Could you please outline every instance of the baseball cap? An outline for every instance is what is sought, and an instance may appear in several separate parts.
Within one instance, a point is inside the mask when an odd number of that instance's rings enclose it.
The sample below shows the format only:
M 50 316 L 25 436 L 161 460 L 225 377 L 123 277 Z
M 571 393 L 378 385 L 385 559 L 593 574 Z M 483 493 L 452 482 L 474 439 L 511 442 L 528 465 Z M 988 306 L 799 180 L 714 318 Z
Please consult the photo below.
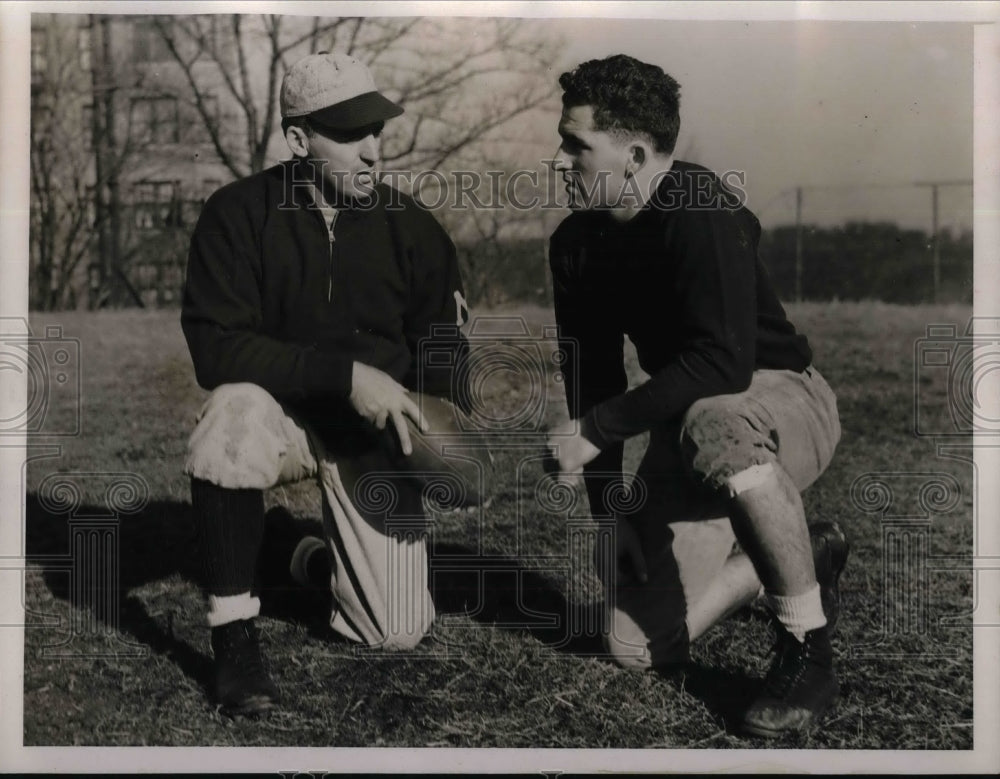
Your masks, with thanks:
M 322 52 L 301 58 L 285 73 L 279 99 L 282 118 L 307 116 L 324 126 L 338 130 L 349 130 L 381 122 L 403 114 L 403 109 L 379 93 L 370 70 L 364 63 L 352 56 L 338 53 Z

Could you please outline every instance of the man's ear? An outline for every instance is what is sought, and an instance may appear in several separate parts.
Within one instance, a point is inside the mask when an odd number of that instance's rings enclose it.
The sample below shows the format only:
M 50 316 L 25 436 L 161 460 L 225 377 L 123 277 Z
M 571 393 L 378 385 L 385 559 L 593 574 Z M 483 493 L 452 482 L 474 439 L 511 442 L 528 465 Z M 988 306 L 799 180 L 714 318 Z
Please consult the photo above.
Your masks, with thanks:
M 635 141 L 628 145 L 628 158 L 626 164 L 626 172 L 628 176 L 633 176 L 644 167 L 646 163 L 651 156 L 651 151 L 646 143 L 640 141 Z
M 307 157 L 309 153 L 309 146 L 308 137 L 305 131 L 301 127 L 291 126 L 285 131 L 285 137 L 289 148 L 296 157 Z

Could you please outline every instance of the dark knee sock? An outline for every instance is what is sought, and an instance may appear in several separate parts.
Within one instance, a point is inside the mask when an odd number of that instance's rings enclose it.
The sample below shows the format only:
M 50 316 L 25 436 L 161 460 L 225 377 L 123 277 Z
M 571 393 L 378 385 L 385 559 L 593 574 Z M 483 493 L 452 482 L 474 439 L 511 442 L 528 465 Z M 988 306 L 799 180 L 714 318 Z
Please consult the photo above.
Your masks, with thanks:
M 264 508 L 263 491 L 254 489 L 226 489 L 203 480 L 191 478 L 192 503 L 198 535 L 199 553 L 206 594 L 217 596 L 231 596 L 250 591 L 253 585 L 255 568 L 264 530 Z

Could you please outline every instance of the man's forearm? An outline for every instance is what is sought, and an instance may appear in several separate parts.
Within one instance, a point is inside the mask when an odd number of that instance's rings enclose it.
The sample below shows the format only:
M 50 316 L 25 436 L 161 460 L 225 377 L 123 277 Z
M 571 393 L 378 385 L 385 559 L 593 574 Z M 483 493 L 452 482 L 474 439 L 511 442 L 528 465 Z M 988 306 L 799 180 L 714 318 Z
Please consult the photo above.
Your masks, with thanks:
M 223 332 L 215 325 L 185 322 L 184 327 L 199 384 L 206 389 L 213 389 L 223 384 L 244 382 L 256 384 L 278 399 L 299 400 L 315 396 L 347 398 L 350 394 L 353 360 L 347 356 L 282 342 L 259 334 L 244 332 Z
M 660 424 L 682 415 L 696 401 L 702 398 L 741 392 L 749 386 L 753 371 L 752 363 L 725 355 L 718 357 L 692 351 L 680 355 L 644 383 L 594 406 L 581 419 L 581 433 L 600 449 L 647 431 Z

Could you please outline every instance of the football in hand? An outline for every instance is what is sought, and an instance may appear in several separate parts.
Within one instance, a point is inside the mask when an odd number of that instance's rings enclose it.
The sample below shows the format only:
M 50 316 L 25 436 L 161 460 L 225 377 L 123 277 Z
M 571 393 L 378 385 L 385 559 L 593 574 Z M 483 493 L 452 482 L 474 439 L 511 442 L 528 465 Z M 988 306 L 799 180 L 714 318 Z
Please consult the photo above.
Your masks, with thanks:
M 485 435 L 475 429 L 475 424 L 463 411 L 444 398 L 416 392 L 410 394 L 429 426 L 427 431 L 421 431 L 417 424 L 406 417 L 413 452 L 409 456 L 401 455 L 396 459 L 400 468 L 410 471 L 415 478 L 428 486 L 428 496 L 447 508 L 466 507 L 482 504 L 488 495 L 492 474 L 492 459 Z M 393 435 L 398 449 L 398 439 Z

